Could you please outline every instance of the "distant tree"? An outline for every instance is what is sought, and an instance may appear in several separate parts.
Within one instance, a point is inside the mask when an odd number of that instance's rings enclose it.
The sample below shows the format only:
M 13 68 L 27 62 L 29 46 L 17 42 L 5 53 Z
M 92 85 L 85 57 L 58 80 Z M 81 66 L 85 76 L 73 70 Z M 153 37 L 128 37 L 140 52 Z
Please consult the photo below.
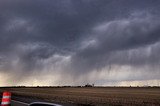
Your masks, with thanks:
M 86 87 L 94 87 L 94 84 L 90 85 L 92 84 L 87 83 L 85 86 Z

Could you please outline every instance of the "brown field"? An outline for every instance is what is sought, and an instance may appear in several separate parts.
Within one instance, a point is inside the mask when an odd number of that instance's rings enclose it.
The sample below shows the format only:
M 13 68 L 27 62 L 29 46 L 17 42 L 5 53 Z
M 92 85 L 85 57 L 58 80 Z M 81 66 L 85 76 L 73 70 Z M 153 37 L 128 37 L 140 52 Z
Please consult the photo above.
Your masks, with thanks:
M 0 88 L 0 92 L 4 91 L 5 90 L 11 91 L 14 96 L 18 96 L 39 98 L 41 99 L 62 103 L 70 103 L 79 105 L 98 106 L 136 106 L 160 106 L 160 88 L 144 87 L 99 87 L 48 87 L 28 88 L 22 87 L 24 88 Z

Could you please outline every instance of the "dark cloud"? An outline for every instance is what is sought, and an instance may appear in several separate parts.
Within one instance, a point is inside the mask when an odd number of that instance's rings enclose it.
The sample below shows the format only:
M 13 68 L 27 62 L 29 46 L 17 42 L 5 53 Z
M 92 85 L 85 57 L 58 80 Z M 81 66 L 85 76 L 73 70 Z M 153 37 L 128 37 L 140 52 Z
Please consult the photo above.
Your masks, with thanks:
M 146 17 L 148 18 L 142 17 L 136 17 L 132 18 L 113 21 L 103 24 L 102 25 L 95 28 L 96 32 L 94 37 L 92 34 L 92 39 L 89 39 L 85 41 L 91 42 L 93 42 L 83 49 L 78 52 L 72 59 L 73 63 L 73 67 L 75 67 L 75 69 L 84 70 L 81 72 L 88 70 L 90 70 L 102 68 L 107 65 L 117 64 L 121 64 L 126 65 L 124 64 L 134 65 L 136 64 L 141 65 L 145 63 L 144 59 L 150 63 L 147 64 L 152 64 L 152 60 L 151 62 L 149 58 L 154 58 L 153 60 L 155 61 L 159 61 L 159 58 L 155 59 L 154 57 L 155 51 L 149 51 L 152 53 L 147 56 L 147 52 L 144 53 L 141 49 L 141 52 L 137 51 L 134 53 L 128 53 L 133 49 L 137 49 L 145 47 L 153 44 L 157 42 L 159 42 L 160 37 L 159 34 L 160 29 L 159 28 L 160 22 L 159 24 L 159 19 L 155 19 L 151 16 Z M 121 55 L 120 53 L 116 52 L 121 52 Z
M 26 0 L 1 0 L 0 3 L 0 66 L 1 72 L 18 72 L 22 74 L 16 76 L 21 76 L 23 74 L 27 76 L 31 73 L 35 72 L 52 71 L 59 70 L 63 74 L 68 74 L 74 77 L 84 75 L 95 70 L 101 70 L 105 67 L 109 67 L 105 70 L 112 70 L 110 67 L 116 65 L 120 67 L 125 65 L 137 68 L 146 65 L 150 66 L 152 68 L 158 67 L 160 62 L 158 52 L 159 54 L 160 27 L 159 12 L 160 6 L 158 5 L 160 1 L 156 0 L 143 0 L 139 1 L 131 0 L 90 0 L 77 0 L 79 1 L 71 0 Z

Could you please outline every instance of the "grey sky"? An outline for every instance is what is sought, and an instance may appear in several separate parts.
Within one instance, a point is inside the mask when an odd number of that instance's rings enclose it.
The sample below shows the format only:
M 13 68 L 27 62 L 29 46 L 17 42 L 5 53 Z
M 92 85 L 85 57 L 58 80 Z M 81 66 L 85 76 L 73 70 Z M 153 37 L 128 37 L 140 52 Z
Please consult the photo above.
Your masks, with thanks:
M 76 85 L 83 84 L 88 82 L 102 85 L 116 81 L 124 81 L 159 80 L 160 72 L 159 68 L 160 64 L 160 55 L 159 57 L 160 49 L 160 12 L 159 14 L 160 6 L 160 0 L 33 0 L 0 0 L 0 74 L 8 77 L 2 82 L 6 82 L 9 80 L 13 81 L 6 85 L 19 85 L 24 83 L 22 82 L 27 82 L 27 84 L 31 84 L 34 79 L 39 85 L 42 79 L 47 85 L 60 85 L 67 84 Z

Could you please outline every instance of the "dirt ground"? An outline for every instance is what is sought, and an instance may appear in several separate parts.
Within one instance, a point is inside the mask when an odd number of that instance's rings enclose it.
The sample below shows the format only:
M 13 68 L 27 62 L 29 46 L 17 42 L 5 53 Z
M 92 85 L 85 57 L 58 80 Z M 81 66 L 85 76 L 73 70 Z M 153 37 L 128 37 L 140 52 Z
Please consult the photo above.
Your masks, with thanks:
M 25 97 L 38 98 L 43 99 L 49 101 L 53 101 L 63 103 L 70 103 L 79 105 L 96 106 L 136 106 L 160 106 L 160 88 L 156 87 L 152 88 L 154 87 L 39 87 L 35 88 L 31 87 L 14 88 L 10 87 L 12 88 L 0 88 L 0 92 L 7 90 L 7 91 L 11 91 L 14 96 L 21 96 Z

